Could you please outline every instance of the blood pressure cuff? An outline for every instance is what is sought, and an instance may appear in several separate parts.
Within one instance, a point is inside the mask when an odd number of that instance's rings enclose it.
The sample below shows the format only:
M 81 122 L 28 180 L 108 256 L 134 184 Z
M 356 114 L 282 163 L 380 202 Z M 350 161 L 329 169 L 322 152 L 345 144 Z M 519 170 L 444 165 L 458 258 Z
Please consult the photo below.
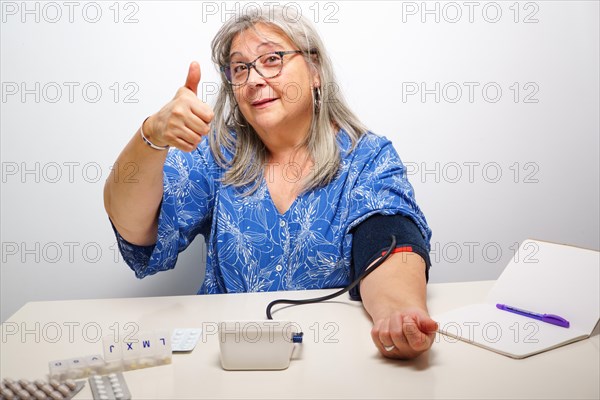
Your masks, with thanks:
M 353 281 L 365 271 L 367 267 L 386 252 L 391 244 L 391 235 L 396 236 L 396 252 L 403 251 L 416 253 L 422 257 L 426 264 L 425 275 L 427 282 L 429 278 L 429 269 L 431 264 L 426 242 L 416 224 L 408 217 L 401 215 L 386 215 L 376 214 L 361 222 L 353 231 L 351 274 L 350 281 Z M 359 284 L 349 291 L 351 300 L 361 301 Z

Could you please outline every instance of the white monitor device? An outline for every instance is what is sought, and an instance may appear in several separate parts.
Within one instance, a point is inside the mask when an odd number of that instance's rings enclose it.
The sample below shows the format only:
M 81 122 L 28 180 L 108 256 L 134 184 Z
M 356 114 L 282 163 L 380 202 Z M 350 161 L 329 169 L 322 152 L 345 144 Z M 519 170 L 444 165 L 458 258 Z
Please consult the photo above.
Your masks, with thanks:
M 219 324 L 219 339 L 221 362 L 223 369 L 228 370 L 279 370 L 288 368 L 292 354 L 300 332 L 298 324 L 288 321 L 263 320 L 261 321 L 224 321 Z

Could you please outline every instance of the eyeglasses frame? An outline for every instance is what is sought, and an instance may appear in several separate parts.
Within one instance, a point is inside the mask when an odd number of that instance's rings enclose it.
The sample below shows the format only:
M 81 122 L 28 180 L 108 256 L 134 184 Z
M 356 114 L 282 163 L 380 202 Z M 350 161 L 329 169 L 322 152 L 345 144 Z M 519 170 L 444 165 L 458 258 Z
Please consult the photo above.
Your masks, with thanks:
M 236 62 L 236 64 L 244 64 L 248 69 L 246 80 L 242 83 L 238 83 L 234 84 L 228 79 L 225 70 L 229 65 L 224 65 L 220 66 L 220 70 L 228 83 L 233 86 L 238 87 L 245 85 L 248 81 L 250 74 L 251 69 L 254 68 L 257 73 L 262 77 L 266 79 L 270 79 L 275 78 L 280 75 L 283 69 L 285 55 L 306 53 L 309 54 L 317 54 L 317 52 L 314 48 L 308 51 L 300 50 L 278 51 L 270 52 L 263 54 L 259 56 L 251 62 Z M 256 67 L 256 62 L 261 58 L 270 54 L 278 54 L 281 58 L 281 66 L 279 72 L 275 75 L 271 77 L 265 77 Z

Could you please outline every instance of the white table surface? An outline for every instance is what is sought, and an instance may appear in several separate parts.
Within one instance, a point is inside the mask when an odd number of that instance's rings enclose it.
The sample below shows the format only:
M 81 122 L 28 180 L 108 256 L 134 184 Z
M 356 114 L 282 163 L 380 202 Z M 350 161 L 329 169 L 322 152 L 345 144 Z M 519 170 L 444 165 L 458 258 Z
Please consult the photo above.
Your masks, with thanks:
M 305 333 L 304 342 L 287 370 L 278 371 L 225 371 L 220 366 L 217 334 L 205 334 L 191 354 L 173 354 L 173 364 L 124 372 L 133 399 L 264 398 L 542 398 L 600 398 L 600 337 L 597 326 L 591 338 L 521 360 L 516 360 L 440 335 L 430 351 L 412 361 L 388 360 L 379 355 L 370 338 L 371 321 L 360 303 L 349 301 L 346 294 L 327 303 L 281 308 L 273 315 L 275 319 L 298 322 Z M 306 298 L 333 292 L 329 290 L 217 295 L 37 302 L 28 303 L 3 324 L 3 336 L 0 345 L 0 377 L 35 379 L 47 377 L 49 361 L 102 353 L 101 340 L 94 342 L 99 326 L 104 334 L 111 335 L 116 324 L 134 323 L 141 330 L 199 327 L 214 328 L 219 321 L 237 319 L 244 320 L 265 319 L 265 308 L 269 301 L 278 298 Z M 429 284 L 428 303 L 432 315 L 484 299 L 493 281 Z M 75 399 L 92 398 L 87 384 Z M 21 332 L 30 331 L 26 336 L 5 334 L 17 327 Z M 58 340 L 56 326 L 61 329 Z

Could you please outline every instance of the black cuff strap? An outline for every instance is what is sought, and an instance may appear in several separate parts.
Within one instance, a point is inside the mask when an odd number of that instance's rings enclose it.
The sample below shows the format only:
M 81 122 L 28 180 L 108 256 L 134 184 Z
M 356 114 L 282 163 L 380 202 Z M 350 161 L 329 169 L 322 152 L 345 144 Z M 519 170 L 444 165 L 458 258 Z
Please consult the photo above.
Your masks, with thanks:
M 426 242 L 416 224 L 408 217 L 401 215 L 386 215 L 376 214 L 363 221 L 354 229 L 352 249 L 351 281 L 362 274 L 371 263 L 380 257 L 390 245 L 390 236 L 395 235 L 397 239 L 396 249 L 415 253 L 422 257 L 426 264 L 425 275 L 427 282 L 429 278 L 429 269 L 431 264 Z M 350 291 L 350 299 L 355 300 L 361 300 L 359 284 Z

